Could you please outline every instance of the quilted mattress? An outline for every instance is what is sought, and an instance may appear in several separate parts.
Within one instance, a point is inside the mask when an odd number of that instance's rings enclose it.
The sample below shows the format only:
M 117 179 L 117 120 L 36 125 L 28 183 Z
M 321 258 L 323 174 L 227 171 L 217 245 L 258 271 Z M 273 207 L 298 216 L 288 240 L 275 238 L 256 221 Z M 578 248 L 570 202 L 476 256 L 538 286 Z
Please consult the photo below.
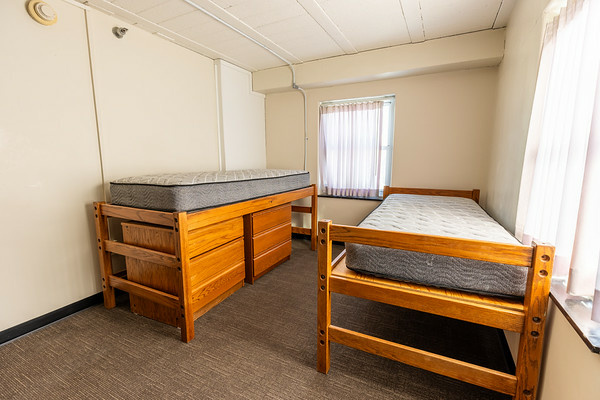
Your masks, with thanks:
M 310 185 L 310 177 L 308 172 L 295 170 L 261 169 L 240 170 L 151 175 L 123 178 L 110 182 L 111 204 L 164 211 L 191 211 L 233 203 L 288 191 L 306 187 Z
M 474 260 L 365 245 L 346 243 L 347 254 L 346 263 L 348 268 L 358 272 L 396 280 L 485 294 L 522 297 L 525 293 L 527 268 Z M 384 202 L 363 220 L 358 226 L 365 228 L 406 232 L 466 239 L 471 239 L 520 245 L 516 239 L 484 211 L 477 203 L 470 199 L 453 197 L 394 194 L 387 197 Z

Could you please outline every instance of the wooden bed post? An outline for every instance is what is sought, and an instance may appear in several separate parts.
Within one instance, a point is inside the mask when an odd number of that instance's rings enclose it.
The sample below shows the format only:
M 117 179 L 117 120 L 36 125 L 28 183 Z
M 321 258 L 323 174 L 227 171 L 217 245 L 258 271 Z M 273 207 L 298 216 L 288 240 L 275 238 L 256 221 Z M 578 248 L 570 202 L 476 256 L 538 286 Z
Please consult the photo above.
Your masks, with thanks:
M 318 320 L 317 371 L 327 374 L 330 366 L 330 352 L 329 329 L 331 322 L 331 297 L 329 285 L 331 271 L 332 253 L 332 243 L 330 239 L 330 232 L 331 220 L 323 220 L 318 222 L 318 235 L 319 239 L 318 258 L 318 305 L 317 309 L 318 313 Z
M 179 264 L 178 268 L 179 282 L 179 299 L 180 305 L 179 316 L 181 332 L 181 340 L 187 343 L 194 338 L 194 318 L 191 303 L 191 292 L 190 294 L 191 281 L 189 271 L 188 236 L 188 230 L 187 213 L 184 212 L 174 213 L 175 248 L 177 260 Z
M 94 210 L 95 222 L 98 250 L 100 267 L 102 283 L 104 303 L 104 306 L 108 309 L 114 308 L 116 304 L 114 288 L 110 285 L 109 278 L 112 274 L 112 261 L 110 252 L 107 252 L 105 248 L 105 241 L 109 240 L 109 234 L 107 217 L 102 214 L 102 206 L 106 202 L 93 202 Z
M 532 267 L 528 270 L 527 289 L 524 302 L 524 311 L 525 315 L 524 326 L 520 338 L 516 369 L 517 387 L 514 399 L 535 399 L 538 391 L 538 381 L 542 356 L 544 335 L 554 255 L 554 247 L 548 245 L 533 243 L 533 250 Z
M 316 184 L 312 184 L 313 189 L 313 193 L 311 197 L 311 250 L 315 251 L 317 248 L 317 230 L 318 220 L 317 222 L 318 214 L 318 196 Z
M 383 193 L 383 199 L 385 200 L 388 196 L 390 193 L 390 187 L 388 186 L 384 186 Z

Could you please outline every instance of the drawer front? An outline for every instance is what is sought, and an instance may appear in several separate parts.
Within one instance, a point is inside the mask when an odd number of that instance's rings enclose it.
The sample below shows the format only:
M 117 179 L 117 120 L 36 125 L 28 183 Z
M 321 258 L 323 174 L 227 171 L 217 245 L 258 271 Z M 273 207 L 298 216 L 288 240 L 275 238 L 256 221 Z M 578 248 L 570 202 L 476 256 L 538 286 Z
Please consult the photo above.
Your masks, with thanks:
M 257 257 L 262 253 L 270 248 L 287 241 L 291 240 L 291 224 L 287 223 L 263 232 L 253 238 L 253 244 L 254 256 Z
M 190 261 L 190 269 L 191 287 L 193 291 L 198 285 L 202 285 L 204 281 L 226 270 L 234 265 L 243 263 L 244 259 L 244 242 L 243 237 L 203 254 L 191 260 Z
M 240 282 L 243 282 L 245 275 L 244 263 L 242 262 L 238 264 L 231 266 L 212 278 L 205 281 L 201 284 L 192 289 L 191 294 L 192 309 L 194 313 L 217 298 Z
M 291 240 L 289 240 L 280 245 L 266 252 L 259 256 L 254 259 L 254 276 L 258 275 L 278 262 L 287 257 L 291 256 Z
M 240 217 L 190 231 L 188 235 L 188 251 L 191 259 L 208 251 L 216 248 L 224 244 L 243 236 L 243 221 L 242 217 Z
M 291 223 L 291 203 L 289 203 L 276 207 L 263 211 L 252 214 L 252 234 L 255 235 L 278 225 L 286 223 Z

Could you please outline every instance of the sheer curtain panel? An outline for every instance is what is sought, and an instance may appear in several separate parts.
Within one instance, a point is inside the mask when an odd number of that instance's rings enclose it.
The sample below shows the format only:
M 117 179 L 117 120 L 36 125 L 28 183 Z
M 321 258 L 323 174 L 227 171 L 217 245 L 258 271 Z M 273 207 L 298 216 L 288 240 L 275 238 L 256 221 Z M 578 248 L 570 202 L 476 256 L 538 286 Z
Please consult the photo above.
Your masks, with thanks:
M 541 58 L 524 163 L 517 226 L 517 236 L 521 236 L 524 243 L 529 244 L 533 239 L 552 243 L 557 247 L 553 276 L 566 278 L 568 294 L 579 296 L 594 296 L 593 320 L 600 321 L 600 184 L 600 0 L 569 0 L 558 16 L 547 26 Z
M 382 156 L 381 152 L 383 133 L 383 115 L 384 101 L 369 101 L 357 103 L 321 105 L 319 111 L 319 134 L 320 156 L 319 165 L 321 187 L 326 195 L 356 197 L 378 197 L 382 180 L 381 171 Z

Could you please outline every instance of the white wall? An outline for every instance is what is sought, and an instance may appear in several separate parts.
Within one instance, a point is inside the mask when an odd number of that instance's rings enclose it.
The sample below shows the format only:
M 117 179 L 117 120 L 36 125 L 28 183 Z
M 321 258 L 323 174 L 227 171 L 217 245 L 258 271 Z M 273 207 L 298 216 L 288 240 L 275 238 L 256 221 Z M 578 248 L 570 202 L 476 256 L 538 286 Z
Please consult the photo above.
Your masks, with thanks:
M 0 222 L 0 272 L 0 331 L 96 293 L 100 290 L 95 248 L 91 202 L 102 198 L 100 167 L 97 145 L 83 10 L 59 1 L 50 1 L 59 15 L 59 23 L 50 27 L 40 25 L 28 17 L 23 1 L 0 1 L 0 50 L 0 149 Z
M 487 210 L 498 220 L 514 232 L 515 222 L 524 152 L 535 87 L 544 18 L 543 12 L 549 0 L 517 1 L 507 27 L 505 57 L 499 68 L 498 96 L 488 182 Z M 560 311 L 551 303 L 546 329 L 545 350 L 540 379 L 539 400 L 563 400 L 567 399 L 590 400 L 599 398 L 598 376 L 600 376 L 600 356 L 590 351 Z M 513 354 L 518 344 L 518 335 L 507 335 Z
M 222 163 L 223 169 L 230 170 L 252 168 L 266 168 L 265 119 L 265 95 L 252 91 L 252 74 L 249 72 L 222 60 L 216 60 L 215 64 L 218 87 L 220 111 L 220 130 L 222 137 Z
M 24 1 L 0 1 L 0 121 L 0 180 L 3 188 L 0 192 L 0 273 L 0 331 L 95 294 L 101 291 L 91 203 L 103 198 L 98 139 L 96 128 L 84 9 L 60 0 L 46 0 L 58 12 L 58 24 L 43 27 L 28 16 Z M 133 174 L 189 170 L 218 169 L 218 144 L 216 86 L 213 61 L 91 9 L 88 13 L 92 61 L 106 180 Z M 129 27 L 129 31 L 123 39 L 114 38 L 110 30 L 116 25 Z
M 105 176 L 107 187 L 109 181 L 126 176 L 146 174 L 209 170 L 219 169 L 216 94 L 213 60 L 183 48 L 140 29 L 131 26 L 99 12 L 91 11 L 88 16 L 92 60 Z M 130 29 L 121 40 L 112 35 L 112 27 L 119 25 Z
M 396 94 L 394 150 L 392 172 L 392 185 L 399 186 L 450 189 L 485 189 L 496 94 L 497 68 L 480 68 L 476 69 L 439 73 L 307 90 L 308 114 L 308 159 L 307 168 L 311 174 L 311 183 L 318 183 L 318 108 L 321 101 Z M 267 94 L 266 107 L 267 164 L 269 168 L 303 169 L 303 110 L 301 93 L 295 91 Z M 320 197 L 319 202 L 319 218 L 327 218 L 341 224 L 356 224 L 380 203 L 375 201 L 338 199 Z M 481 199 L 485 202 L 485 190 Z

